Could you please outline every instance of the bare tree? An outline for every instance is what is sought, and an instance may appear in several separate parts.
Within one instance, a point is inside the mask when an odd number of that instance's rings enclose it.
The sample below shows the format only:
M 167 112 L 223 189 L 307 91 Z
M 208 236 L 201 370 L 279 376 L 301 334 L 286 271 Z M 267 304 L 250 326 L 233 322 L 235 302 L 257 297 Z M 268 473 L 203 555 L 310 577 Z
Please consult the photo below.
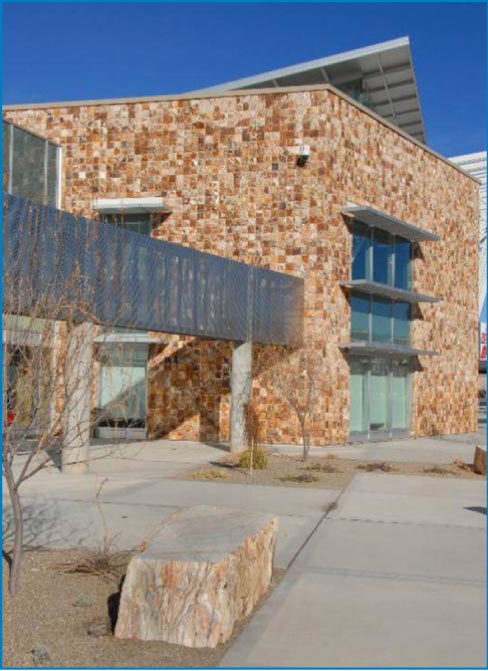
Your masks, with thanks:
M 10 556 L 9 592 L 14 595 L 19 589 L 24 540 L 24 512 L 20 492 L 23 484 L 47 467 L 57 467 L 68 473 L 81 473 L 88 468 L 90 438 L 94 426 L 106 417 L 123 417 L 127 410 L 127 396 L 132 390 L 120 388 L 120 381 L 110 404 L 93 413 L 93 335 L 100 330 L 87 308 L 86 283 L 75 255 L 73 266 L 68 273 L 64 267 L 60 273 L 37 266 L 35 248 L 29 259 L 11 254 L 8 269 L 3 272 L 3 297 L 2 316 L 3 338 L 3 384 L 2 471 L 6 482 L 13 514 L 13 543 Z M 20 219 L 17 225 L 26 227 L 25 236 L 32 230 L 32 221 Z M 104 450 L 99 458 L 107 457 L 111 450 Z M 36 206 L 31 207 L 31 216 L 36 218 Z M 122 349 L 124 345 L 116 343 L 109 347 Z M 53 265 L 62 262 L 53 254 Z M 28 263 L 28 271 L 21 265 Z M 84 254 L 80 248 L 78 257 Z
M 329 371 L 327 354 L 308 346 L 294 351 L 284 356 L 284 352 L 276 349 L 266 348 L 260 354 L 258 361 L 258 370 L 274 390 L 287 404 L 293 412 L 299 424 L 303 450 L 303 461 L 307 460 L 309 454 L 311 442 L 311 429 L 313 421 L 317 419 Z

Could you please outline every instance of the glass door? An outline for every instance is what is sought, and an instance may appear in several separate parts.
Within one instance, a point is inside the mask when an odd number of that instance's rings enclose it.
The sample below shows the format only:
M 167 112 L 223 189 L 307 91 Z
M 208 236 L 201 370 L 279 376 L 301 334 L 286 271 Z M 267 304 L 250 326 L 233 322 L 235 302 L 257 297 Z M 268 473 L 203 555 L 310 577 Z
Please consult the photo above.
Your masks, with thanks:
M 353 357 L 350 361 L 350 395 L 349 436 L 350 440 L 365 441 L 363 440 L 377 441 L 386 440 L 396 436 L 409 435 L 411 411 L 410 368 L 409 364 L 388 359 L 372 358 L 357 359 Z
M 349 432 L 351 440 L 367 440 L 369 432 L 368 419 L 367 396 L 367 369 L 364 363 L 357 359 L 352 359 L 350 365 L 350 403 Z
M 408 434 L 410 426 L 411 405 L 410 382 L 410 376 L 408 364 L 394 362 L 392 366 L 391 377 L 391 429 L 392 435 L 404 435 Z
M 147 378 L 146 372 L 148 351 L 147 345 L 121 344 L 105 344 L 101 348 L 99 395 L 99 408 L 98 433 L 99 437 L 111 437 L 116 434 L 127 437 L 145 435 L 146 423 L 146 412 Z
M 388 361 L 372 359 L 369 372 L 369 439 L 373 441 L 380 440 L 386 440 L 389 436 L 390 425 L 389 390 L 389 368 Z

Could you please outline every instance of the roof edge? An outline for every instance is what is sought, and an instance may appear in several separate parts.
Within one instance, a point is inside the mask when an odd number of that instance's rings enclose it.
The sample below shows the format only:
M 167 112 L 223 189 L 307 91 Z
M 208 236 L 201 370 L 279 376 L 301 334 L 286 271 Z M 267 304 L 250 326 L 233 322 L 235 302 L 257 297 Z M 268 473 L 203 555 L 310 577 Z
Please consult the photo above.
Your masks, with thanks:
M 386 41 L 314 59 L 270 70 L 263 72 L 195 90 L 194 93 L 207 92 L 221 92 L 254 85 L 271 79 L 289 76 L 297 73 L 302 70 L 309 70 L 345 62 L 352 59 L 358 59 L 365 56 L 380 54 L 390 50 L 405 46 L 409 48 L 410 61 L 411 61 L 410 44 L 409 36 L 401 36 L 401 37 Z
M 284 95 L 302 92 L 319 91 L 329 91 L 412 143 L 439 159 L 476 183 L 481 184 L 479 180 L 448 159 L 399 128 L 370 109 L 341 91 L 330 84 L 318 84 L 290 87 L 280 87 L 212 92 L 191 93 L 138 97 L 68 101 L 40 103 L 7 105 L 2 107 L 3 112 L 28 110 L 90 106 L 135 104 L 149 102 L 159 102 L 183 100 L 194 100 L 244 97 L 258 95 Z

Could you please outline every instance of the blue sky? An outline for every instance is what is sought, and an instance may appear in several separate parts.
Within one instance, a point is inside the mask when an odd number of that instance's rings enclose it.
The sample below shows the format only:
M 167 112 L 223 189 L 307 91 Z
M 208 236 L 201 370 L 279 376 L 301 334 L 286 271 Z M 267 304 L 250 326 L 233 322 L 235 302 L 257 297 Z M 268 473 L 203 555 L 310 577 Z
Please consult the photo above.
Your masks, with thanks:
M 165 3 L 15 3 L 3 2 L 3 103 L 134 96 L 183 92 L 311 59 L 406 35 L 410 37 L 429 145 L 446 156 L 482 150 L 486 144 L 486 51 L 486 8 L 484 4 L 466 3 Z

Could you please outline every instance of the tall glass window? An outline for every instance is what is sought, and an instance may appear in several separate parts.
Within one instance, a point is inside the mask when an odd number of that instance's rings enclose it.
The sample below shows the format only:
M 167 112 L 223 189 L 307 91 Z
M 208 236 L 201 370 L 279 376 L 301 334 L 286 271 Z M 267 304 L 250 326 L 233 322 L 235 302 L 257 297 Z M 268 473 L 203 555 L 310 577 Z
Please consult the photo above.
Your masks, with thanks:
M 410 303 L 393 301 L 358 293 L 351 295 L 351 339 L 384 343 L 393 343 L 401 345 L 410 345 Z
M 352 273 L 352 279 L 370 279 L 370 248 L 371 244 L 370 240 L 371 236 L 371 229 L 364 225 L 360 224 L 355 227 L 353 234 L 353 250 Z
M 373 265 L 373 281 L 385 284 L 391 284 L 393 280 L 391 271 L 392 265 L 392 257 L 393 251 L 392 236 L 376 228 L 373 232 L 373 239 L 372 243 L 373 251 L 372 255 Z
M 373 360 L 371 365 L 370 374 L 369 414 L 369 428 L 371 434 L 388 431 L 389 381 L 389 377 L 388 362 L 377 360 Z
M 350 423 L 349 428 L 350 432 L 355 433 L 364 433 L 368 431 L 367 409 L 365 405 L 365 394 L 366 380 L 365 376 L 366 372 L 364 364 L 356 360 L 351 361 L 350 384 L 350 415 L 349 419 Z
M 396 302 L 393 306 L 393 311 L 394 321 L 393 326 L 394 334 L 394 341 L 396 344 L 407 345 L 410 343 L 410 306 L 408 303 L 400 302 Z
M 391 342 L 392 338 L 391 327 L 392 305 L 391 301 L 377 298 L 372 300 L 372 340 L 376 342 Z
M 352 280 L 365 279 L 407 290 L 411 289 L 411 243 L 407 239 L 391 235 L 379 229 L 374 229 L 358 222 L 354 226 L 353 233 L 352 256 Z
M 411 286 L 411 243 L 405 239 L 396 237 L 395 240 L 394 250 L 395 266 L 395 274 L 394 285 L 399 288 L 409 290 Z
M 391 381 L 391 428 L 395 431 L 407 431 L 410 425 L 410 378 L 408 368 L 397 365 L 393 367 Z
M 370 340 L 369 329 L 370 300 L 369 296 L 357 295 L 351 295 L 351 336 L 353 340 Z

